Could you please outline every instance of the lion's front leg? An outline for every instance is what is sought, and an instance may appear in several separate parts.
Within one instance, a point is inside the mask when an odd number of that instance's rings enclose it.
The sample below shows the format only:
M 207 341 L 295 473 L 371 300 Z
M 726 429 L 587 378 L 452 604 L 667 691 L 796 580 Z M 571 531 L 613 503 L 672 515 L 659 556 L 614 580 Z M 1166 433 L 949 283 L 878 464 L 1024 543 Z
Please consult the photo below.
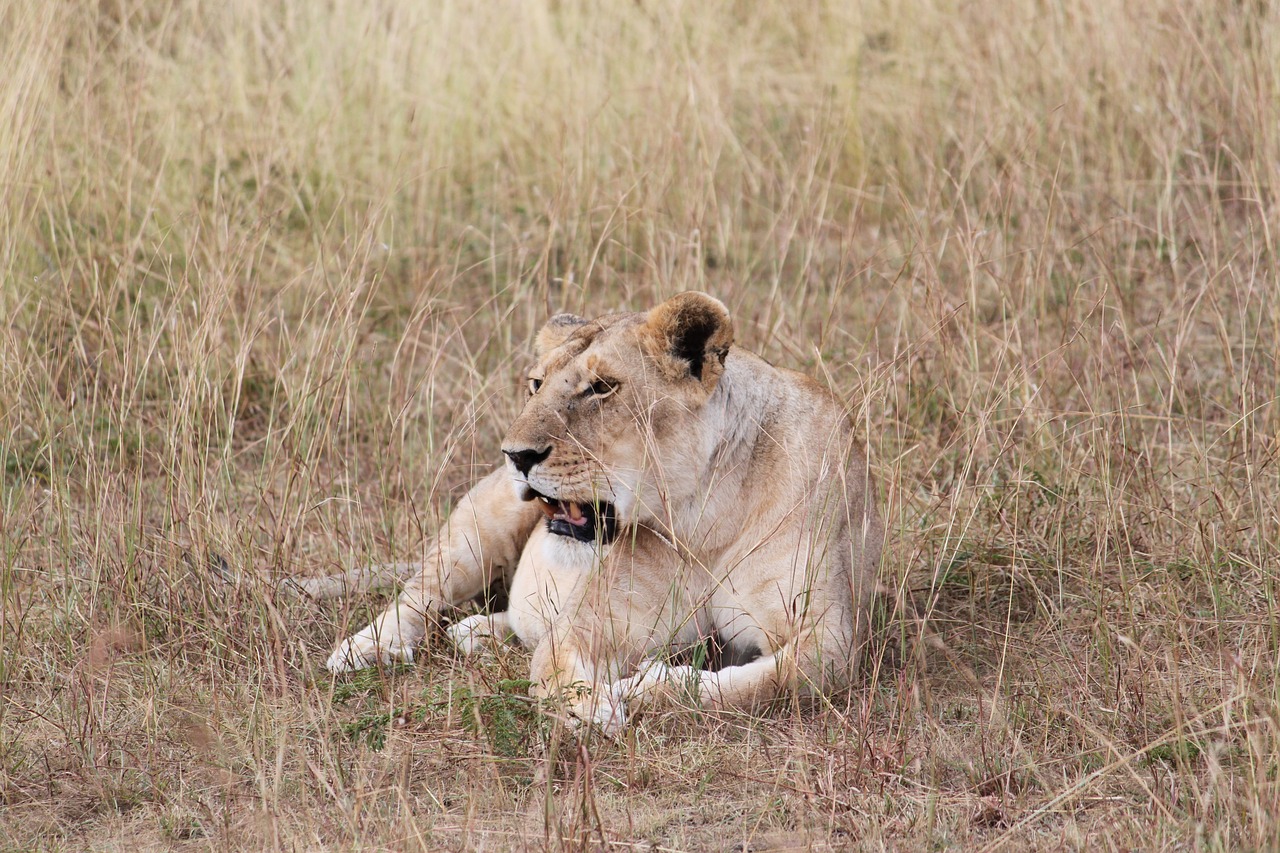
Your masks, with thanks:
M 579 631 L 571 630 L 552 630 L 537 644 L 531 664 L 531 694 L 538 698 L 562 700 L 574 721 L 592 726 L 611 737 L 621 732 L 626 724 L 625 708 L 614 696 L 609 684 L 611 670 L 616 672 L 617 660 L 595 660 Z
M 702 635 L 699 623 L 702 601 L 692 593 L 682 558 L 665 540 L 642 528 L 612 545 L 602 565 L 586 574 L 562 607 L 559 618 L 535 650 L 530 671 L 534 696 L 562 699 L 574 718 L 612 736 L 620 733 L 627 723 L 626 706 L 614 684 L 636 670 L 637 665 L 657 655 L 694 645 Z
M 421 643 L 435 617 L 445 608 L 461 605 L 479 595 L 500 573 L 515 565 L 532 529 L 543 514 L 535 505 L 518 500 L 504 468 L 485 477 L 462 499 L 431 547 L 417 574 L 408 581 L 398 600 L 366 627 L 341 642 L 325 663 L 330 672 L 339 673 L 396 661 L 411 661 L 416 647 Z
M 610 573 L 601 572 L 584 580 L 575 591 L 581 596 L 569 603 L 557 621 L 538 643 L 531 662 L 531 693 L 538 698 L 561 700 L 576 722 L 593 726 L 611 737 L 621 733 L 627 722 L 625 706 L 611 684 L 634 669 L 634 664 L 668 644 L 669 632 L 656 626 L 657 619 L 649 619 L 620 603 L 629 597 L 610 584 Z

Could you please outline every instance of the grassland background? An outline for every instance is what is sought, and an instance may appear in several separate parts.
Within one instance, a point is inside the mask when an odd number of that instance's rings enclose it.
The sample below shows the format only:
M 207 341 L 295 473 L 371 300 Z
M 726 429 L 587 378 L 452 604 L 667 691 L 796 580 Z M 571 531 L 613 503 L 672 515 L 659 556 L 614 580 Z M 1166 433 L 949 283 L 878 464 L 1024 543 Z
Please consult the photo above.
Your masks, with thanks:
M 1280 699 L 1277 695 L 1280 381 L 1276 253 L 1280 212 L 1280 6 L 1216 0 L 866 0 L 862 2 L 410 2 L 406 0 L 11 0 L 0 7 L 0 454 L 0 846 L 13 849 L 616 849 L 1273 848 L 1280 843 Z M 643 718 L 623 743 L 575 742 L 518 698 L 528 659 L 516 650 L 468 663 L 434 646 L 416 667 L 333 682 L 319 668 L 326 652 L 378 599 L 319 605 L 274 597 L 270 579 L 419 554 L 452 499 L 496 461 L 500 431 L 518 408 L 530 333 L 550 311 L 640 308 L 690 287 L 714 292 L 732 308 L 741 344 L 824 379 L 857 410 L 890 519 L 878 637 L 863 682 L 825 708 L 780 708 L 761 719 L 674 713 Z

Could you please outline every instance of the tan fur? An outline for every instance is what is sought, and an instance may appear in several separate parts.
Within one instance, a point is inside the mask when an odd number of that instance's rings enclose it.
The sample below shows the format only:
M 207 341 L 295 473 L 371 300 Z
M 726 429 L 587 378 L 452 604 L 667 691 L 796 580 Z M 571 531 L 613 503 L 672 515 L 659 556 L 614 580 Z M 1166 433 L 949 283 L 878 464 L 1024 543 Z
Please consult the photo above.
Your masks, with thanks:
M 591 321 L 560 314 L 537 335 L 538 362 L 529 375 L 537 389 L 507 433 L 503 452 L 548 454 L 523 474 L 514 463 L 477 484 L 450 518 L 422 571 L 411 581 L 397 603 L 367 628 L 342 643 L 328 661 L 336 672 L 384 660 L 410 658 L 433 613 L 477 595 L 491 580 L 506 574 L 520 594 L 509 613 L 474 618 L 451 628 L 455 641 L 470 649 L 489 636 L 513 633 L 532 646 L 535 693 L 569 695 L 577 714 L 614 730 L 625 722 L 625 709 L 688 690 L 708 707 L 750 707 L 792 689 L 821 694 L 848 682 L 867 634 L 869 602 L 883 537 L 865 460 L 841 404 L 814 382 L 732 346 L 733 328 L 725 306 L 705 294 L 685 292 L 646 313 L 611 315 Z M 607 501 L 616 507 L 620 533 L 612 544 L 583 543 L 547 532 L 536 502 L 520 500 L 529 487 L 550 498 L 587 504 Z M 734 663 L 712 672 L 662 664 L 656 656 L 715 634 Z

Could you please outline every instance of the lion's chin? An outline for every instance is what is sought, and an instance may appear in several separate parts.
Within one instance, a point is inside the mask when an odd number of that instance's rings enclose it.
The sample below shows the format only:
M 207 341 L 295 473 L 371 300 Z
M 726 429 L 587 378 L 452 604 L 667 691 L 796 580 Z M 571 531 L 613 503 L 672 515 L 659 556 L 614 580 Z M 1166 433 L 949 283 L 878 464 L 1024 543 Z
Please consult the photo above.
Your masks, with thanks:
M 522 499 L 537 501 L 539 507 L 547 517 L 548 530 L 554 534 L 571 538 L 581 542 L 600 542 L 607 545 L 616 535 L 617 524 L 615 507 L 610 503 L 605 501 L 586 502 L 572 501 L 550 497 L 526 486 L 522 495 Z

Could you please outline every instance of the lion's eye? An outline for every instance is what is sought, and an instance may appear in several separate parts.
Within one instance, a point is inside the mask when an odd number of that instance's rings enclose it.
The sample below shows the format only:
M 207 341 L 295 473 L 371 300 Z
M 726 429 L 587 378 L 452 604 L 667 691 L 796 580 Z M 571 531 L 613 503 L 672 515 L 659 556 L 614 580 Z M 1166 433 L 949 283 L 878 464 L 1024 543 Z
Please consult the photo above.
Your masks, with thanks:
M 542 380 L 540 379 L 531 377 L 529 380 L 528 385 L 529 394 L 532 395 L 536 394 L 542 385 Z
M 616 391 L 618 387 L 618 382 L 605 379 L 598 379 L 589 385 L 587 391 L 588 395 L 596 397 L 607 397 Z

